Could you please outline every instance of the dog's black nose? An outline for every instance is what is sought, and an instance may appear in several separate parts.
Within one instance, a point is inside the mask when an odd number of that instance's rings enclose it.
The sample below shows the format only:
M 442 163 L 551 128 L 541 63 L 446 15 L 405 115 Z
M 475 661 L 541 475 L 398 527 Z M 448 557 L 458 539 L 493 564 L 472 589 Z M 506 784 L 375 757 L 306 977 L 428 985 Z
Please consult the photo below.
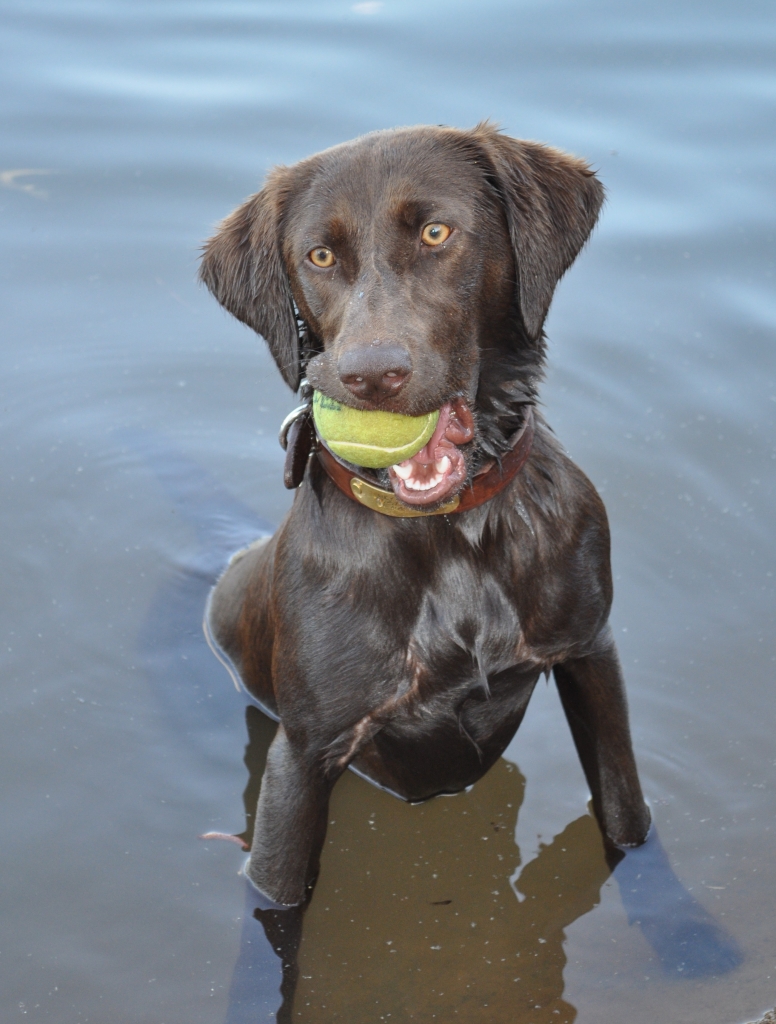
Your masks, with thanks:
M 337 369 L 342 382 L 355 397 L 365 401 L 377 401 L 398 393 L 411 375 L 412 367 L 409 351 L 397 344 L 376 342 L 369 345 L 364 345 L 348 349 L 339 359 Z

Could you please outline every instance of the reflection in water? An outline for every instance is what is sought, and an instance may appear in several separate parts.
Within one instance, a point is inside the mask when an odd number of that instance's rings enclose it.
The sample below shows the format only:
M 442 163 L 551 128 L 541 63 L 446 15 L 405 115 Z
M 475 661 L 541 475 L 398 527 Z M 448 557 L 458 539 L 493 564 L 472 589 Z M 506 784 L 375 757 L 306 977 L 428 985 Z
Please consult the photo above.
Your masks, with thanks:
M 577 1011 L 563 1000 L 564 929 L 599 903 L 601 886 L 609 874 L 598 827 L 587 815 L 572 823 L 519 872 L 513 887 L 510 883 L 521 858 L 513 836 L 526 782 L 514 766 L 502 759 L 470 792 L 409 807 L 381 792 L 363 793 L 364 783 L 346 776 L 332 804 L 330 832 L 322 874 L 307 916 L 300 952 L 300 975 L 295 1021 L 390 1019 L 491 1021 L 573 1022 Z
M 610 874 L 598 826 L 586 815 L 571 824 L 510 882 L 521 859 L 513 837 L 526 782 L 515 767 L 503 759 L 469 792 L 412 807 L 346 773 L 338 784 L 331 802 L 329 834 L 319 881 L 305 918 L 297 965 L 293 962 L 302 914 L 258 911 L 256 894 L 248 892 L 241 953 L 233 979 L 227 1024 L 245 1024 L 261 1002 L 262 981 L 250 953 L 258 935 L 257 917 L 284 964 L 286 996 L 299 972 L 293 1017 L 287 1000 L 277 1020 L 309 1021 L 458 1018 L 468 1021 L 574 1021 L 577 1011 L 563 999 L 564 929 L 599 902 L 601 886 Z M 262 768 L 273 727 L 255 708 L 246 709 L 250 740 L 245 756 L 248 768 Z M 248 842 L 257 783 L 252 777 L 245 792 Z M 252 983 L 258 996 L 251 1002 Z
M 522 868 L 514 834 L 526 780 L 512 764 L 502 760 L 470 791 L 412 807 L 346 773 L 337 785 L 331 803 L 329 832 L 319 880 L 309 908 L 285 912 L 263 909 L 261 897 L 247 883 L 241 952 L 234 974 L 226 1024 L 247 1024 L 267 1001 L 267 973 L 255 956 L 260 922 L 283 967 L 283 1004 L 276 1019 L 322 1024 L 326 1021 L 459 1018 L 468 1022 L 489 1021 L 535 1024 L 575 1021 L 577 1010 L 564 999 L 565 929 L 596 906 L 614 858 L 614 873 L 630 923 L 638 925 L 668 973 L 682 977 L 720 975 L 741 964 L 741 954 L 733 939 L 677 880 L 656 832 L 638 851 L 607 853 L 595 820 L 586 814 L 570 824 Z M 246 830 L 239 835 L 249 845 L 259 779 L 275 727 L 254 706 L 246 709 L 249 740 L 245 760 L 250 776 L 245 792 Z
M 674 873 L 655 828 L 643 847 L 629 851 L 615 868 L 614 875 L 618 883 L 622 901 L 630 923 L 639 925 L 645 937 L 657 954 L 663 970 L 669 974 L 695 978 L 720 975 L 728 972 L 741 964 L 743 956 L 736 942 L 684 887 Z
M 513 836 L 526 782 L 514 765 L 502 760 L 469 792 L 411 807 L 346 772 L 334 790 L 321 877 L 302 923 L 302 912 L 269 910 L 247 883 L 240 952 L 232 980 L 226 1024 L 247 1024 L 276 1015 L 278 1022 L 457 1019 L 531 1024 L 574 1021 L 577 1010 L 563 999 L 564 929 L 596 906 L 610 869 L 597 824 L 588 815 L 575 820 L 523 868 Z M 207 593 L 230 551 L 267 530 L 248 509 L 233 500 L 203 470 L 147 434 L 131 438 L 132 448 L 140 449 L 176 505 L 197 530 L 201 553 L 180 570 L 153 604 L 141 638 L 146 668 L 158 681 L 157 691 L 192 739 L 212 734 L 217 703 L 200 699 L 217 670 L 199 629 Z M 613 870 L 630 923 L 638 925 L 666 971 L 677 977 L 718 976 L 742 962 L 737 945 L 677 879 L 656 833 L 645 846 L 620 857 Z M 244 760 L 250 776 L 244 794 L 246 825 L 240 836 L 249 845 L 260 781 L 275 725 L 254 707 L 245 708 L 249 739 Z
M 225 1024 L 255 1024 L 260 1020 L 275 1019 L 278 1024 L 288 1024 L 292 1019 L 292 1005 L 298 978 L 298 951 L 302 930 L 304 908 L 278 910 L 266 906 L 264 899 L 251 883 L 246 881 L 240 950 L 231 981 Z M 267 941 L 277 957 L 276 964 L 267 963 Z

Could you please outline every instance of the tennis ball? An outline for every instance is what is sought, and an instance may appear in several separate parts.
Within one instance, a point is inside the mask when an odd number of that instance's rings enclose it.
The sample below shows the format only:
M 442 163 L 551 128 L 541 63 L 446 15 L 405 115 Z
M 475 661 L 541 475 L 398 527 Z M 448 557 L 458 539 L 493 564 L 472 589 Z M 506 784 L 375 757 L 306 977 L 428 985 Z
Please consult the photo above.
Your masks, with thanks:
M 344 405 L 316 391 L 313 397 L 313 417 L 319 435 L 334 454 L 356 465 L 374 469 L 385 468 L 410 458 L 419 452 L 432 436 L 439 417 L 438 409 L 418 418 L 385 411 L 361 411 Z

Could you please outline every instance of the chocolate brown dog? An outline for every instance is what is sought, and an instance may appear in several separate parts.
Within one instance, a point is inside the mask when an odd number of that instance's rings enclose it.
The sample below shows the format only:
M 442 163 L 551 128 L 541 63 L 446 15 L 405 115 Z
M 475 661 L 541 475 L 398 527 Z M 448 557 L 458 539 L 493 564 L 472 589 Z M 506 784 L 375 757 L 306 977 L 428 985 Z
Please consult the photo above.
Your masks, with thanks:
M 248 874 L 259 889 L 284 906 L 302 903 L 317 875 L 331 788 L 347 766 L 408 801 L 469 787 L 492 766 L 515 734 L 541 672 L 553 672 L 604 834 L 613 845 L 636 846 L 645 840 L 651 819 L 641 792 L 631 744 L 623 680 L 608 619 L 612 596 L 608 526 L 604 507 L 592 484 L 568 458 L 534 407 L 544 358 L 543 325 L 555 286 L 589 236 L 602 202 L 604 190 L 586 163 L 553 149 L 503 136 L 487 122 L 470 131 L 421 126 L 372 134 L 271 172 L 264 187 L 228 217 L 205 247 L 201 277 L 223 307 L 264 336 L 287 384 L 308 399 L 312 388 L 355 408 L 418 415 L 441 409 L 436 433 L 419 455 L 385 471 L 368 471 L 340 462 L 314 437 L 305 411 L 290 430 L 286 483 L 300 485 L 291 511 L 273 537 L 235 556 L 211 597 L 208 628 L 260 705 L 280 722 L 263 777 Z

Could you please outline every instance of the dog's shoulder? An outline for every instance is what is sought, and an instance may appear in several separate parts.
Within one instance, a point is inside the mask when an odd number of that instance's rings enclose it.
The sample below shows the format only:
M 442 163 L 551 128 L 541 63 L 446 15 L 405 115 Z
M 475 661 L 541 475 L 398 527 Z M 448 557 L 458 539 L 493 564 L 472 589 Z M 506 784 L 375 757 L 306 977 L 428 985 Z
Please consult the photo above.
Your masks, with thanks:
M 536 442 L 529 461 L 510 488 L 502 514 L 507 517 L 512 544 L 507 559 L 523 625 L 534 648 L 557 660 L 558 652 L 579 649 L 595 637 L 606 620 L 612 603 L 613 591 L 610 556 L 610 534 L 605 506 L 593 483 L 573 461 L 552 432 L 542 426 L 537 432 Z
M 555 547 L 573 544 L 580 533 L 598 533 L 608 546 L 609 530 L 605 506 L 592 481 L 572 459 L 556 436 L 543 420 L 539 420 L 530 458 L 507 492 L 504 511 L 523 520 L 534 532 L 541 531 Z

